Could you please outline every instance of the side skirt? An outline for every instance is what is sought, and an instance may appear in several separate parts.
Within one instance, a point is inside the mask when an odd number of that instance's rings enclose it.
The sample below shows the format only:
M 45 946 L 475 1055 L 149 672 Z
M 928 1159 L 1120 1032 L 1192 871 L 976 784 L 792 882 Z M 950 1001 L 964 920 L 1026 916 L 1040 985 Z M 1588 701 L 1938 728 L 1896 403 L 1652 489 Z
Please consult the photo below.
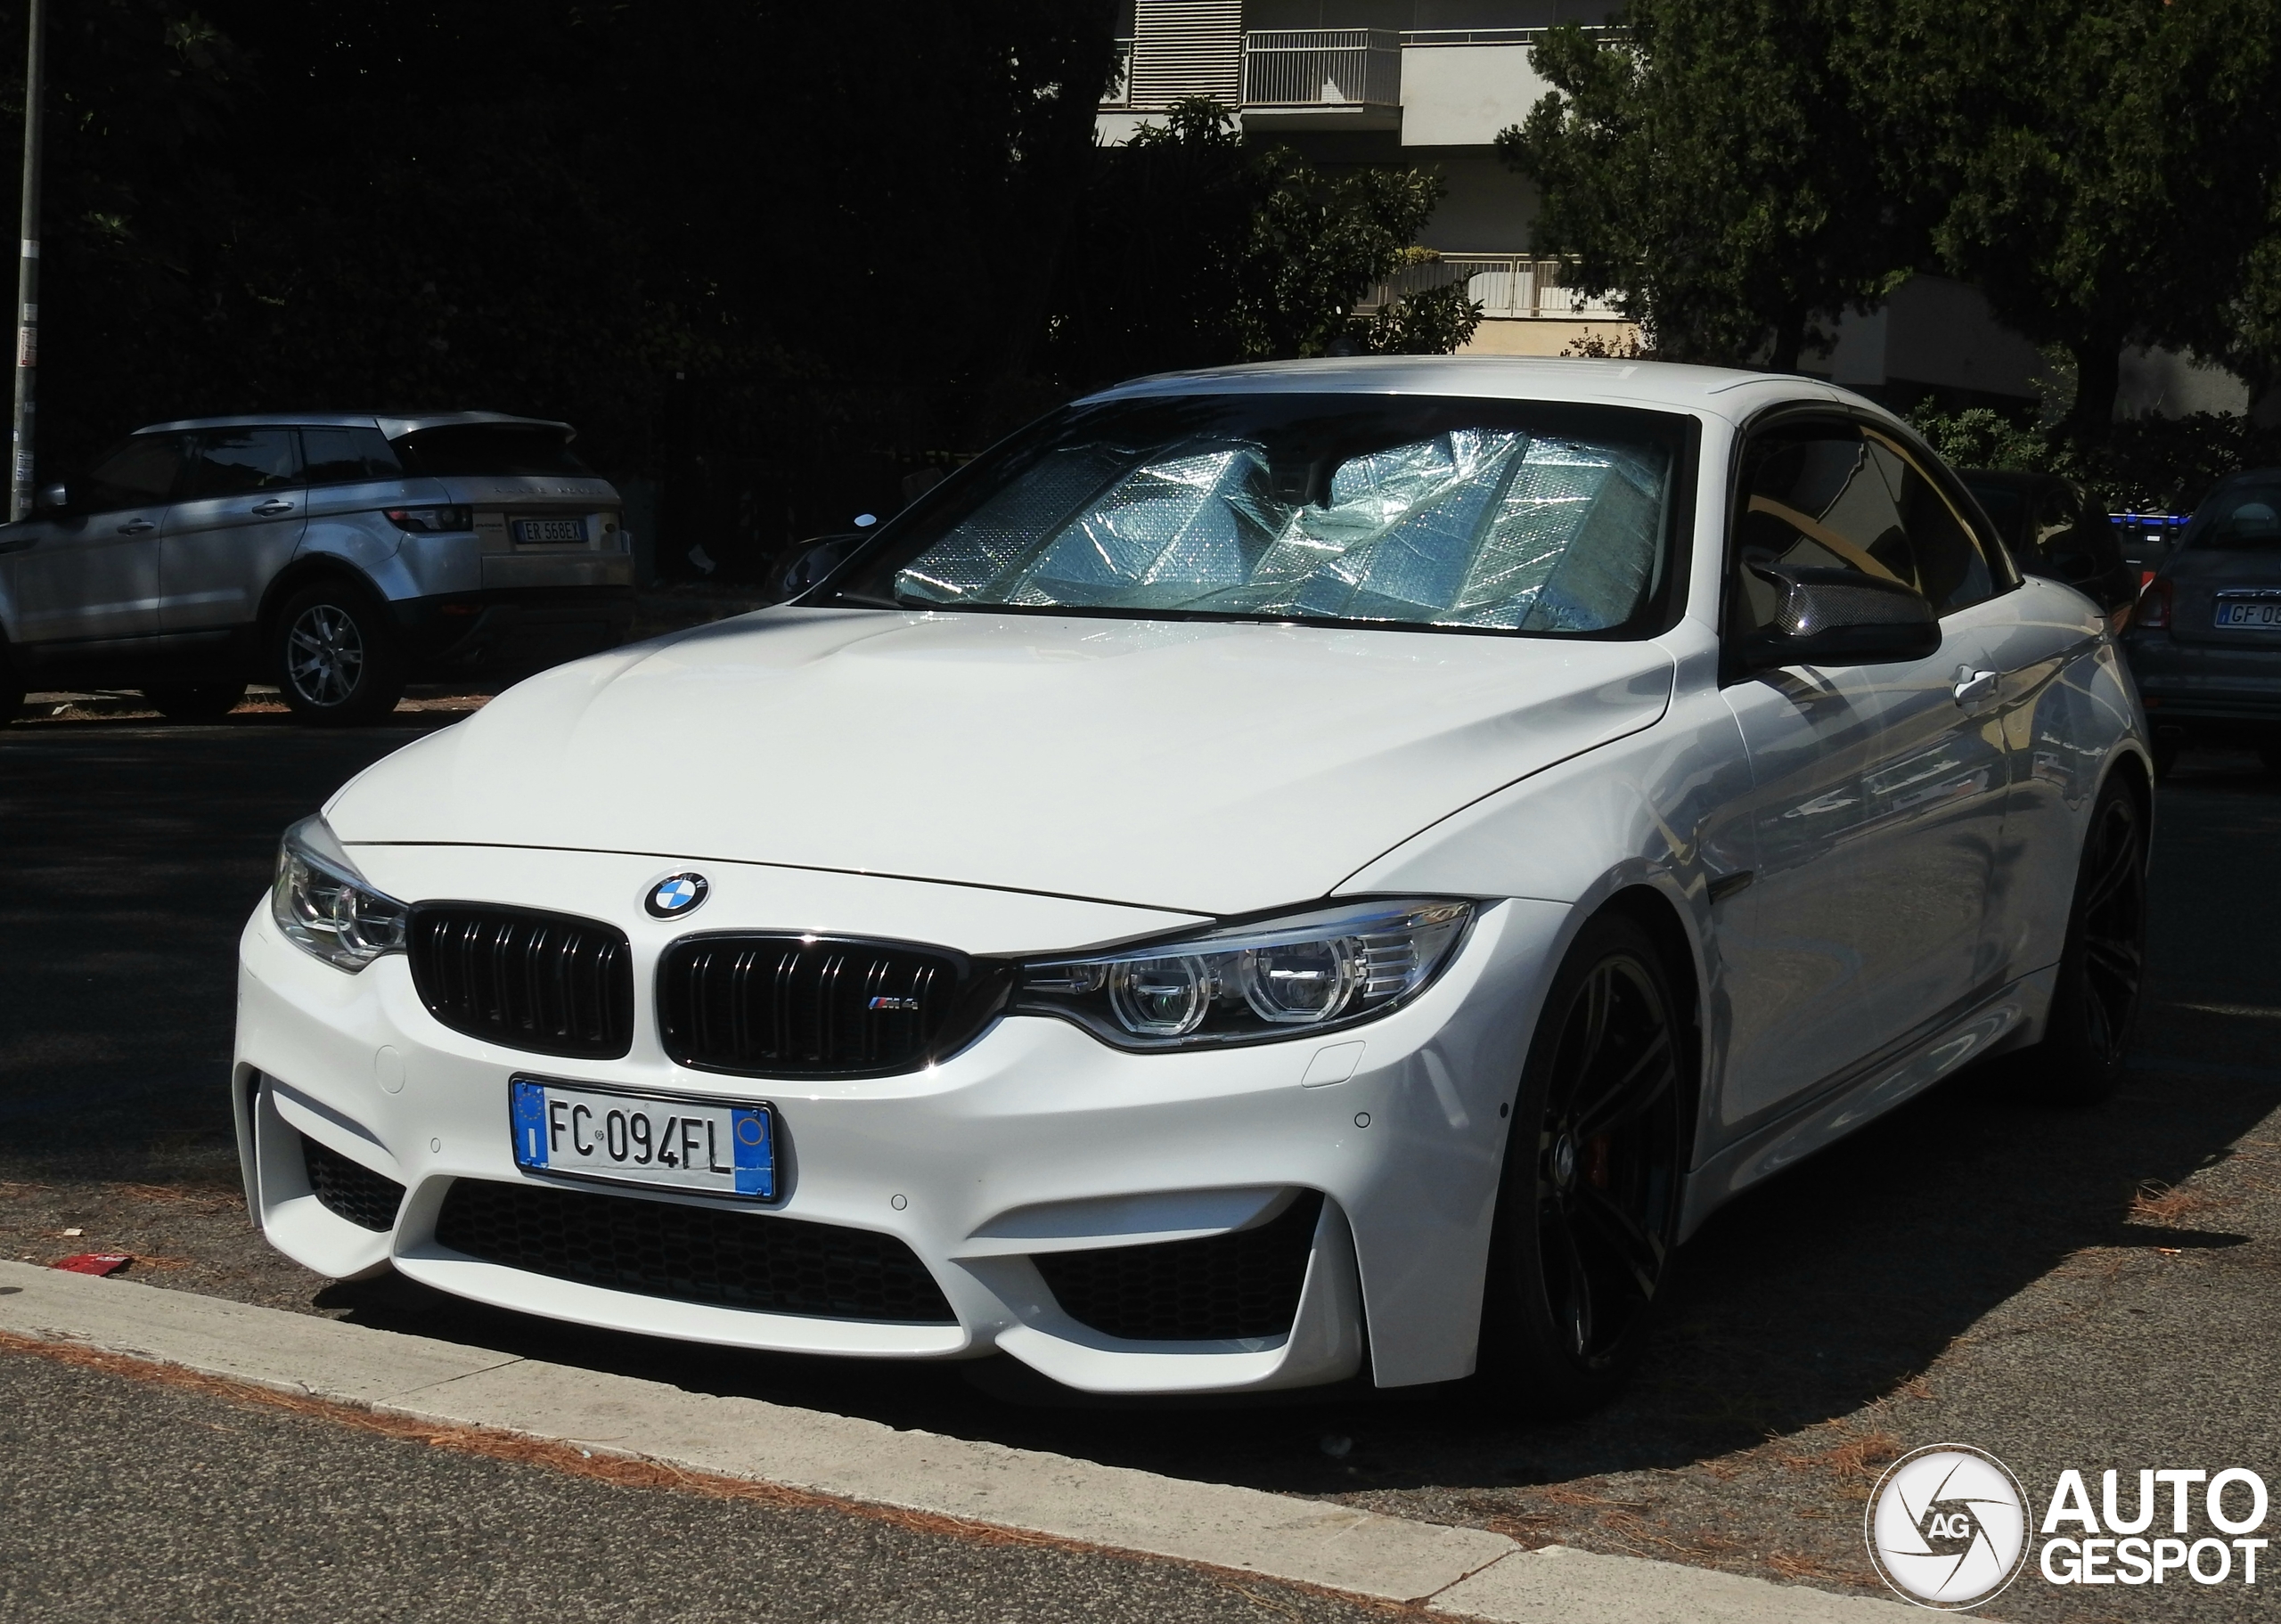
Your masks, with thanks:
M 1714 1211 L 1746 1187 L 1804 1159 L 1977 1059 L 2036 1041 L 2055 990 L 2058 967 L 2055 964 L 2019 978 L 1901 1049 L 1864 1067 L 1851 1080 L 1822 1091 L 1806 1106 L 1720 1151 L 1694 1171 L 1689 1179 L 1679 1231 L 1683 1241 Z

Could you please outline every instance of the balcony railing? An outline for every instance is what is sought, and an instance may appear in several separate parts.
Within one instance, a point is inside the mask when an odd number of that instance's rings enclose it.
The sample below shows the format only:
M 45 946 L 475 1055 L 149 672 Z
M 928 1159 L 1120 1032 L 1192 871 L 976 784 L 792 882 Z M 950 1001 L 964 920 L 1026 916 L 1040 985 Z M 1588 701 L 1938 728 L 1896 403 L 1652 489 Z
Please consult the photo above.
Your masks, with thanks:
M 1625 317 L 1611 298 L 1588 298 L 1580 290 L 1563 284 L 1567 262 L 1524 255 L 1444 255 L 1436 259 L 1403 267 L 1369 290 L 1357 307 L 1359 314 L 1371 314 L 1410 294 L 1457 282 L 1465 284 L 1468 298 L 1481 305 L 1484 318 L 1623 321 Z
M 1401 35 L 1395 31 L 1374 29 L 1251 31 L 1245 36 L 1243 94 L 1245 107 L 1290 108 L 1330 106 L 1393 108 L 1400 104 Z

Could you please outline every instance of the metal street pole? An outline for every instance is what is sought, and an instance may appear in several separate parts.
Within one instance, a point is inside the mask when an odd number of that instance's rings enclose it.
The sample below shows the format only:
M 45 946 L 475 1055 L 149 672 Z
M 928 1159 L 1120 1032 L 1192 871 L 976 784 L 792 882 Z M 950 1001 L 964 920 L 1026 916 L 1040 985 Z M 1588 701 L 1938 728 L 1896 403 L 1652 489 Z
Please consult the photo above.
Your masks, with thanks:
M 45 0 L 29 0 L 28 52 L 26 63 L 18 335 L 13 404 L 10 519 L 16 522 L 30 515 L 34 499 L 34 420 L 36 395 L 44 64 L 44 29 Z

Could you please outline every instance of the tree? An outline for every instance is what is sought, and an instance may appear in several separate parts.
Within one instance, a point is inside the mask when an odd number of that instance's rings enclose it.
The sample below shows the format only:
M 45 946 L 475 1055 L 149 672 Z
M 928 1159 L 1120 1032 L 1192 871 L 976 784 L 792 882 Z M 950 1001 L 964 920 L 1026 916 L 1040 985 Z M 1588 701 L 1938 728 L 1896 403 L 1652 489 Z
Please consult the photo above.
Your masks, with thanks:
M 1352 314 L 1356 300 L 1401 263 L 1442 193 L 1441 183 L 1419 170 L 1363 168 L 1334 176 L 1285 147 L 1246 143 L 1227 109 L 1201 97 L 1176 103 L 1161 125 L 1144 125 L 1125 146 L 1099 149 L 1064 262 L 1051 346 L 1065 379 L 1081 388 L 1143 372 L 1346 350 L 1452 348 L 1470 336 L 1480 313 L 1458 292 L 1416 296 L 1369 322 Z
M 2281 333 L 2281 244 L 2276 235 L 2281 172 L 2281 0 L 1894 0 L 1865 11 L 1841 58 L 1861 105 L 1875 108 L 1889 179 L 1930 180 L 1939 200 L 1931 231 L 1944 266 L 1983 289 L 2001 321 L 2040 343 L 2062 346 L 2074 360 L 2077 387 L 2063 429 L 2078 445 L 2096 445 L 2108 437 L 2125 344 L 2171 345 L 2269 371 Z
M 1816 319 L 1876 306 L 1918 258 L 1922 211 L 1913 188 L 1892 188 L 1872 135 L 1836 63 L 1852 17 L 1844 0 L 1633 0 L 1625 37 L 1607 43 L 1574 27 L 1552 29 L 1533 51 L 1533 66 L 1556 88 L 1497 142 L 1501 157 L 1541 188 L 1541 205 L 1532 239 L 1536 252 L 1577 257 L 1576 279 L 1593 295 L 1616 294 L 1626 314 L 1647 327 L 1658 354 L 1676 359 L 1745 364 L 1764 355 L 1774 371 L 1795 371 L 1804 352 L 1824 339 Z

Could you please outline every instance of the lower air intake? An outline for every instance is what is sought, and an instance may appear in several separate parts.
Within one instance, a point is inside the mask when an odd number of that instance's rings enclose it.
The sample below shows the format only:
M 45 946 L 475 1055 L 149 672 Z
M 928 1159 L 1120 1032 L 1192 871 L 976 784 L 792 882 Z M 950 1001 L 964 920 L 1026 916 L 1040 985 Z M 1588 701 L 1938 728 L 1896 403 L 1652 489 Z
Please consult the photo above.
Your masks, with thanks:
M 311 1192 L 327 1211 L 365 1229 L 384 1234 L 392 1228 L 405 1195 L 404 1187 L 310 1138 L 301 1136 L 304 1161 Z
M 1063 1310 L 1078 1322 L 1111 1336 L 1135 1341 L 1218 1341 L 1272 1336 L 1288 1332 L 1295 1318 L 1323 1197 L 1309 1190 L 1271 1221 L 1254 1228 L 1200 1239 L 1034 1255 L 1033 1260 Z
M 955 1324 L 955 1316 L 932 1277 L 903 1242 L 887 1235 L 775 1216 L 519 1184 L 462 1179 L 450 1187 L 437 1220 L 438 1244 L 469 1257 L 574 1283 L 711 1306 L 829 1318 L 923 1324 Z

